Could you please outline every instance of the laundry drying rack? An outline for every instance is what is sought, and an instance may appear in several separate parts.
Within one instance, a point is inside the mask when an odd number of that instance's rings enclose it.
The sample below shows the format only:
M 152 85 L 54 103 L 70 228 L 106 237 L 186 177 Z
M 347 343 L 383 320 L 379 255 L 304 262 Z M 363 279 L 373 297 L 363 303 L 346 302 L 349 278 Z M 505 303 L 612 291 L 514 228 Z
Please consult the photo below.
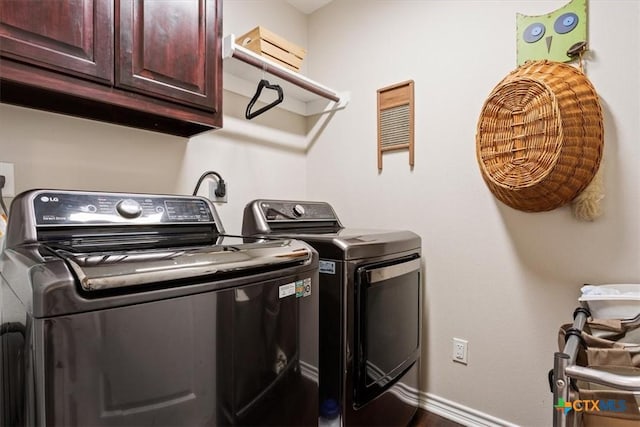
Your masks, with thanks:
M 637 406 L 637 402 L 640 397 L 640 368 L 630 368 L 623 372 L 613 366 L 618 363 L 611 359 L 612 365 L 601 364 L 596 368 L 590 363 L 585 363 L 585 353 L 599 351 L 603 342 L 607 344 L 606 334 L 599 338 L 592 335 L 592 324 L 594 323 L 587 305 L 576 308 L 573 314 L 573 324 L 561 326 L 561 333 L 564 337 L 564 345 L 561 351 L 554 354 L 553 370 L 549 372 L 549 381 L 553 397 L 553 427 L 596 426 L 623 427 L 640 425 L 640 411 L 629 414 L 632 402 Z M 640 343 L 628 344 L 620 344 L 620 340 L 624 341 L 624 336 L 620 339 L 610 341 L 616 355 L 624 358 L 633 356 L 635 364 L 640 357 Z M 640 312 L 634 319 L 619 320 L 624 330 L 640 331 Z M 593 349 L 590 345 L 597 342 Z M 627 400 L 616 400 L 622 397 Z

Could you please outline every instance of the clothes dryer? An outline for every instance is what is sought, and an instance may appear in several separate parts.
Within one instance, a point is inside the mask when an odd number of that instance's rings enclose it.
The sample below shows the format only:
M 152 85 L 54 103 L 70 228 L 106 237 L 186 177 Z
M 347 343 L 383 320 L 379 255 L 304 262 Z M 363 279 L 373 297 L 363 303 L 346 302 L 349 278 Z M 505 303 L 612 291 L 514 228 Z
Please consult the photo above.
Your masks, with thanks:
M 320 258 L 320 374 L 320 415 L 327 408 L 335 409 L 335 402 L 339 406 L 342 425 L 395 426 L 407 425 L 417 409 L 417 395 L 419 386 L 423 289 L 421 267 L 421 238 L 413 232 L 400 230 L 379 230 L 344 228 L 330 204 L 321 202 L 269 200 L 254 200 L 244 208 L 243 234 L 279 238 L 287 237 L 306 241 L 318 251 Z

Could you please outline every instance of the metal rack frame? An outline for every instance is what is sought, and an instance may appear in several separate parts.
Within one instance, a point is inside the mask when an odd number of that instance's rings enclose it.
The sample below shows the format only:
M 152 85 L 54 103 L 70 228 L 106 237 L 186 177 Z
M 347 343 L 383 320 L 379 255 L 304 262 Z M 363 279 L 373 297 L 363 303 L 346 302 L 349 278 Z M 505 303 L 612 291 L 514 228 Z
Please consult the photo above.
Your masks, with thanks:
M 581 333 L 591 315 L 588 309 L 583 307 L 577 307 L 573 315 L 573 325 L 566 335 L 566 341 L 563 351 L 554 353 L 554 361 L 553 374 L 550 380 L 554 402 L 573 400 L 576 394 L 570 385 L 574 379 L 606 386 L 625 391 L 640 392 L 640 376 L 621 375 L 576 365 L 577 353 L 582 340 Z M 553 427 L 560 427 L 572 426 L 574 422 L 573 411 L 570 415 L 561 410 L 553 409 Z M 640 314 L 635 318 L 624 323 L 631 325 L 640 325 Z

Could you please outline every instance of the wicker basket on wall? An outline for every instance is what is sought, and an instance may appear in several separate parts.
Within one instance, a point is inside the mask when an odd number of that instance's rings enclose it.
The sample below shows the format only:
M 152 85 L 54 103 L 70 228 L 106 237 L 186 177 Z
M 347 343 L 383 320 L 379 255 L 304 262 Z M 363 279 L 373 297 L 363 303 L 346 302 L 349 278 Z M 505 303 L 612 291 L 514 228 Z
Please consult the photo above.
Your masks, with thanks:
M 602 112 L 597 93 L 585 75 L 578 69 L 569 65 L 545 60 L 528 62 L 512 72 L 495 87 L 484 104 L 478 124 L 476 138 L 476 154 L 483 178 L 495 197 L 507 205 L 519 210 L 534 212 L 551 210 L 570 202 L 590 183 L 598 169 L 603 150 L 603 123 Z

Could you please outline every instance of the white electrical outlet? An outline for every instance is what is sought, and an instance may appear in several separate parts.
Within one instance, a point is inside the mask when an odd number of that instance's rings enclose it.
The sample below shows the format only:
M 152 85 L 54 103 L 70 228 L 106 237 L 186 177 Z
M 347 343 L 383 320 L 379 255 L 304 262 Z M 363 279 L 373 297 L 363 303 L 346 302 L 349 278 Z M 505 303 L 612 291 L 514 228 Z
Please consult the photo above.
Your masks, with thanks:
M 5 183 L 2 189 L 2 195 L 5 197 L 11 197 L 15 196 L 14 166 L 14 163 L 0 162 L 0 175 L 5 175 Z
M 457 338 L 453 338 L 453 348 L 452 357 L 453 361 L 467 365 L 468 363 L 468 342 L 469 341 Z
M 225 185 L 226 191 L 225 195 L 222 197 L 218 197 L 215 193 L 216 190 L 218 186 L 218 181 L 214 180 L 210 180 L 209 183 L 209 199 L 214 202 L 224 203 L 228 203 L 228 199 L 229 185 L 227 181 L 225 181 Z

